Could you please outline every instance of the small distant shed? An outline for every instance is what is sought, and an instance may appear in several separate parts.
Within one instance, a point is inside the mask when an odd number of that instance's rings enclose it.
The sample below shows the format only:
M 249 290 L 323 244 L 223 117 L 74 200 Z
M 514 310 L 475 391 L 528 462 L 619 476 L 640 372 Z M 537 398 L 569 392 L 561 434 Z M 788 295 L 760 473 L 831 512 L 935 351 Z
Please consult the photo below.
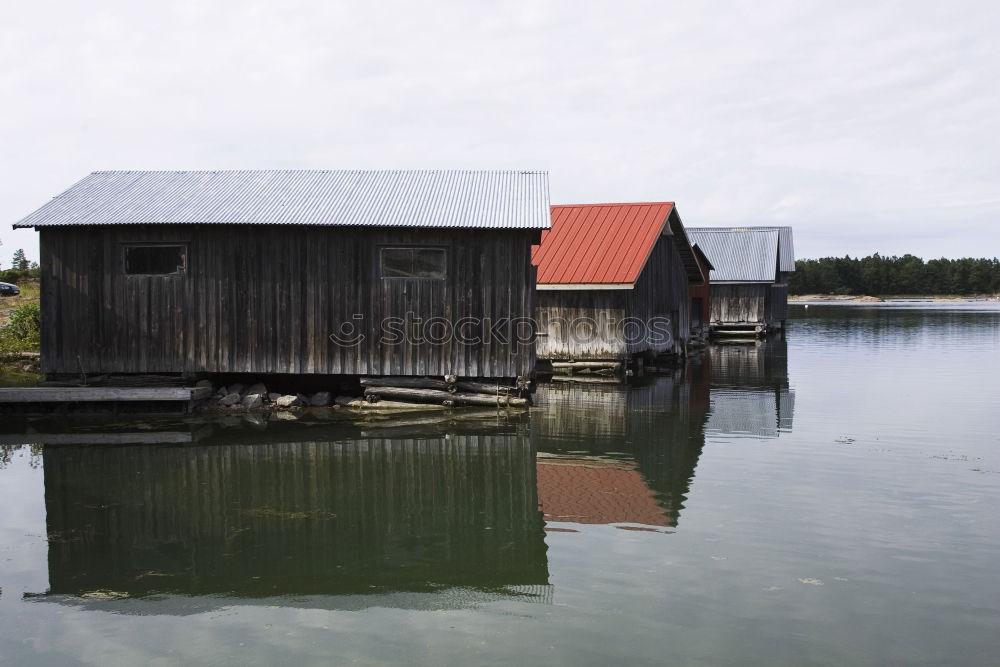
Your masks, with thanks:
M 532 319 L 535 280 L 529 252 L 550 225 L 547 173 L 538 171 L 424 171 L 302 170 L 298 171 L 106 171 L 93 173 L 14 225 L 40 230 L 42 309 L 42 371 L 48 374 L 149 373 L 183 374 L 216 373 L 370 375 L 454 375 L 464 377 L 514 378 L 532 373 L 535 362 Z
M 795 269 L 791 227 L 768 227 L 689 228 L 690 239 L 702 250 L 713 266 L 710 275 L 711 285 L 711 328 L 716 331 L 750 330 L 759 331 L 783 327 L 787 316 L 788 277 Z
M 537 351 L 540 359 L 581 361 L 596 360 L 627 361 L 635 356 L 683 352 L 690 333 L 689 283 L 701 281 L 696 259 L 676 207 L 668 202 L 552 206 L 552 229 L 542 233 L 541 244 L 534 250 L 533 259 L 538 268 L 537 325 L 539 329 Z

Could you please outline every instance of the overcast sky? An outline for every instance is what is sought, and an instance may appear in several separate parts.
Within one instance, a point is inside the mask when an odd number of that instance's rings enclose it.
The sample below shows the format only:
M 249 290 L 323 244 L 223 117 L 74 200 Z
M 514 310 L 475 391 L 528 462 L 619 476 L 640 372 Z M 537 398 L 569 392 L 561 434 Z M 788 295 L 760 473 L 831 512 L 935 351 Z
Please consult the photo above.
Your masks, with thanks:
M 311 168 L 521 168 L 550 170 L 552 203 L 675 200 L 686 225 L 793 224 L 798 257 L 913 253 L 927 257 L 1000 256 L 1000 4 L 993 2 L 771 2 L 723 3 L 599 1 L 451 2 L 270 1 L 58 2 L 6 2 L 0 27 L 0 224 L 0 265 L 7 267 L 17 246 L 38 258 L 35 232 L 10 230 L 12 224 L 95 169 Z

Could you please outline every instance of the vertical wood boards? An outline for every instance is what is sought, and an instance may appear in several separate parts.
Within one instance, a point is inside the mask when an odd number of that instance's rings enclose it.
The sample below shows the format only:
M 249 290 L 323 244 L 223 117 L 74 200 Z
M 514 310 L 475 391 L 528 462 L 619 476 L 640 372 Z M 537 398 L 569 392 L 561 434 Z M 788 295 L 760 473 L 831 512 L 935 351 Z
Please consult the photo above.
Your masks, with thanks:
M 771 321 L 770 312 L 772 283 L 719 284 L 713 282 L 711 289 L 711 321 L 712 325 L 727 324 L 769 325 Z
M 44 373 L 77 373 L 81 365 L 89 373 L 271 373 L 373 375 L 456 375 L 474 377 L 514 377 L 531 373 L 535 362 L 534 346 L 484 335 L 480 342 L 456 343 L 444 331 L 458 316 L 476 318 L 482 327 L 504 319 L 529 318 L 533 315 L 534 269 L 530 263 L 530 245 L 537 240 L 537 230 L 390 229 L 274 226 L 124 225 L 94 228 L 72 227 L 42 229 L 42 368 Z M 449 271 L 445 280 L 381 278 L 377 251 L 384 245 L 431 245 L 447 249 Z M 185 275 L 154 276 L 124 275 L 121 265 L 122 243 L 182 242 L 188 245 L 188 271 Z M 388 317 L 408 319 L 414 330 L 433 318 L 441 341 L 432 343 L 415 336 L 391 345 L 382 338 L 382 320 Z M 329 338 L 348 324 L 367 337 L 361 345 L 338 344 Z

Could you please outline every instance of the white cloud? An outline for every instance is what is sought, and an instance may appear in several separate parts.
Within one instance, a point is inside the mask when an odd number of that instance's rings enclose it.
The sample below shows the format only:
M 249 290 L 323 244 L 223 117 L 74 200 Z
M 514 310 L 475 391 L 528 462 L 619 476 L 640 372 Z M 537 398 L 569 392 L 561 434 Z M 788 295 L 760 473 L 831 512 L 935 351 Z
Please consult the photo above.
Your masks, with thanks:
M 241 5 L 186 1 L 166 3 L 21 3 L 11 8 L 0 30 L 0 87 L 6 94 L 0 137 L 5 156 L 0 164 L 1 260 L 22 244 L 37 257 L 33 232 L 11 232 L 9 225 L 95 168 L 404 168 L 408 167 L 549 168 L 554 202 L 676 199 L 687 224 L 794 224 L 799 255 L 910 251 L 928 256 L 983 255 L 1000 244 L 993 222 L 998 218 L 1000 63 L 994 38 L 1000 12 L 992 3 L 725 3 L 703 8 L 680 2 L 435 2 L 258 2 Z

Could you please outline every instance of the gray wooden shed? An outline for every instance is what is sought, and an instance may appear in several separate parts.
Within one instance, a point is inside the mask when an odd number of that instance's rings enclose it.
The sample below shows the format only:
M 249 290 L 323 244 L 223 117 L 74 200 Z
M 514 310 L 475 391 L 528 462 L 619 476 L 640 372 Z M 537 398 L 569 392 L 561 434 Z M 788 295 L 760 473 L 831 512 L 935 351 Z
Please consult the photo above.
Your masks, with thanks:
M 209 373 L 375 375 L 454 375 L 462 377 L 514 378 L 531 374 L 535 363 L 533 336 L 524 323 L 532 318 L 535 280 L 530 248 L 550 225 L 547 173 L 537 171 L 113 171 L 93 173 L 14 225 L 40 231 L 42 280 L 42 369 L 45 374 L 155 373 L 191 375 Z
M 791 227 L 764 227 L 688 228 L 690 240 L 700 247 L 713 266 L 710 276 L 711 284 L 711 305 L 710 324 L 713 332 L 738 331 L 743 330 L 757 332 L 783 328 L 787 317 L 788 277 L 795 269 Z

